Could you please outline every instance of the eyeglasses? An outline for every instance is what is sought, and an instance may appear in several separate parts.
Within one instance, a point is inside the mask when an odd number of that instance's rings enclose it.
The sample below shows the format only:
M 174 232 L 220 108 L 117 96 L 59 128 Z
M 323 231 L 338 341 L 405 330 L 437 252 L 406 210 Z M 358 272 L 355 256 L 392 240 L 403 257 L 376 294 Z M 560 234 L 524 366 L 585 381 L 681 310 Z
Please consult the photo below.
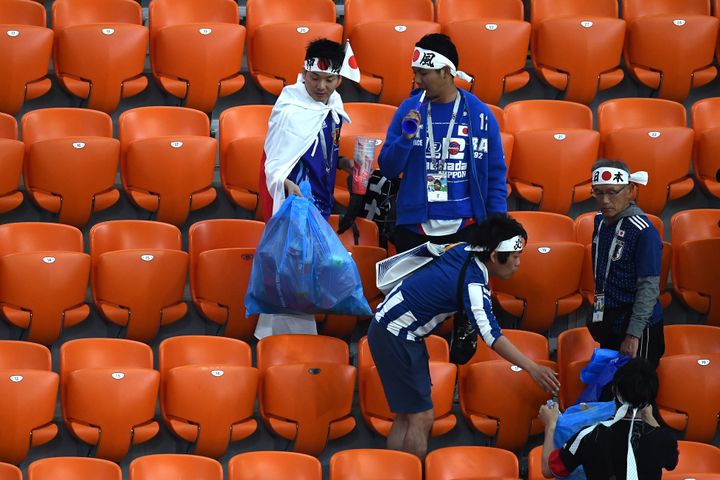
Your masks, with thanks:
M 594 198 L 598 198 L 607 197 L 612 200 L 624 190 L 628 186 L 626 185 L 621 188 L 617 190 L 609 190 L 603 191 L 598 189 L 592 188 L 591 193 Z

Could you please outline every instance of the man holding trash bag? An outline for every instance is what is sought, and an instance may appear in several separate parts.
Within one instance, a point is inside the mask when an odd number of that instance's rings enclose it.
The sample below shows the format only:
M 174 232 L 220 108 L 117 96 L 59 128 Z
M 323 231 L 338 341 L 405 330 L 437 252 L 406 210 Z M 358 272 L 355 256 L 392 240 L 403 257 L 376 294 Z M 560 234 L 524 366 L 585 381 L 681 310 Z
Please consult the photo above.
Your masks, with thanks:
M 479 336 L 502 357 L 525 370 L 540 387 L 555 394 L 560 386 L 554 370 L 537 364 L 522 353 L 504 336 L 493 313 L 488 283 L 490 275 L 508 279 L 520 265 L 520 255 L 527 240 L 527 234 L 520 224 L 512 218 L 496 216 L 478 225 L 469 243 L 462 243 L 452 246 L 444 253 L 403 279 L 387 296 L 378 309 L 368 331 L 368 341 L 391 411 L 396 414 L 388 439 L 388 448 L 405 451 L 424 458 L 434 417 L 427 349 L 423 339 L 438 325 L 455 312 L 457 322 L 460 306 Z
M 418 89 L 400 105 L 390 125 L 379 158 L 380 169 L 385 177 L 395 179 L 402 175 L 397 200 L 394 240 L 398 253 L 430 241 L 436 245 L 470 240 L 477 225 L 489 215 L 507 212 L 506 167 L 498 124 L 489 108 L 474 95 L 455 86 L 453 78 L 471 79 L 458 69 L 458 52 L 450 38 L 441 34 L 429 34 L 416 43 L 412 64 Z
M 662 315 L 662 308 L 658 300 L 662 250 L 662 244 L 658 232 L 642 210 L 631 201 L 638 188 L 636 184 L 646 185 L 648 178 L 647 172 L 630 173 L 629 167 L 622 161 L 599 160 L 592 167 L 592 194 L 601 210 L 595 218 L 592 248 L 592 260 L 595 283 L 595 298 L 592 315 L 587 324 L 589 331 L 602 348 L 617 350 L 623 355 L 643 357 L 656 367 L 665 349 Z
M 352 170 L 352 160 L 339 157 L 338 149 L 341 124 L 350 122 L 337 89 L 343 76 L 358 81 L 360 75 L 349 45 L 344 52 L 341 45 L 328 39 L 319 39 L 309 43 L 306 53 L 303 72 L 299 74 L 297 83 L 284 87 L 271 113 L 265 144 L 260 179 L 260 192 L 261 204 L 266 221 L 277 212 L 288 195 L 303 196 L 298 185 L 304 181 L 309 182 L 312 192 L 312 200 L 324 218 L 328 219 L 334 203 L 333 196 L 336 168 Z M 260 339 L 268 335 L 284 333 L 302 333 L 317 334 L 317 329 L 313 313 L 301 314 L 261 314 L 254 335 Z

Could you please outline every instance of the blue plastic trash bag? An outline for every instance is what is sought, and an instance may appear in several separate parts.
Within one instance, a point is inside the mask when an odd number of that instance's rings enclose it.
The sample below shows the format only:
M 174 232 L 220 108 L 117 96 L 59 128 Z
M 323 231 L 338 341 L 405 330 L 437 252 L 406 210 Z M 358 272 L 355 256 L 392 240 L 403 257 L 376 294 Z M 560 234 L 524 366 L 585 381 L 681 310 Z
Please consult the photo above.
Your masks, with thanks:
M 578 400 L 580 402 L 592 402 L 598 400 L 605 385 L 611 382 L 617 370 L 623 365 L 629 361 L 631 357 L 625 355 L 621 355 L 619 351 L 598 348 L 594 350 L 593 354 L 588 364 L 582 371 L 580 375 L 580 380 L 588 386 L 585 389 Z
M 372 312 L 363 294 L 362 285 L 356 265 L 336 234 L 312 202 L 309 184 L 304 181 L 300 186 L 303 197 L 290 195 L 283 203 L 280 209 L 267 223 L 253 259 L 253 265 L 245 300 L 246 314 L 265 313 L 277 314 L 328 313 L 364 316 L 371 316 Z
M 615 402 L 594 402 L 578 404 L 570 407 L 563 413 L 558 418 L 553 439 L 555 448 L 561 448 L 571 437 L 584 428 L 609 419 L 613 417 L 615 412 Z M 571 476 L 563 478 L 578 479 L 584 479 L 586 478 L 582 465 L 572 472 Z

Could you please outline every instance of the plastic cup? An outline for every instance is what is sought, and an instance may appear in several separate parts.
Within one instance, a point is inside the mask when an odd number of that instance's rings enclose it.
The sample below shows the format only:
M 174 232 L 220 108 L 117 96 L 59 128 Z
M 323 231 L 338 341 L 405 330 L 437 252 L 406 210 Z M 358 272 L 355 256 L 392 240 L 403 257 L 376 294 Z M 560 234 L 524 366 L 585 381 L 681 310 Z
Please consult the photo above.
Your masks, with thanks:
M 361 136 L 356 138 L 354 154 L 354 159 L 352 185 L 352 193 L 359 194 L 365 194 L 367 189 L 368 182 L 373 168 L 376 139 L 371 137 L 365 137 Z

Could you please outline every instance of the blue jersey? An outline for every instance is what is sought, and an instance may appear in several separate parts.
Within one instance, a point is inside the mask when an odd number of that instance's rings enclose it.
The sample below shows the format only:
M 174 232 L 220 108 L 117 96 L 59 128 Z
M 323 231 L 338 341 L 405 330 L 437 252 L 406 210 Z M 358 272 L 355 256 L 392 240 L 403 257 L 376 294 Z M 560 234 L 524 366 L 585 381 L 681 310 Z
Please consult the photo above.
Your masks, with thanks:
M 309 149 L 302 156 L 288 177 L 292 181 L 298 185 L 305 180 L 310 181 L 314 203 L 326 219 L 330 216 L 333 207 L 336 170 L 338 166 L 340 125 L 335 125 L 332 119 L 332 115 L 328 114 L 317 137 Z
M 601 223 L 602 215 L 598 214 L 595 218 L 592 252 L 593 265 L 597 264 L 595 270 L 595 290 L 599 293 L 604 292 L 606 308 L 623 308 L 632 309 L 635 299 L 638 277 L 660 276 L 661 269 L 662 245 L 658 232 L 644 214 L 622 216 L 614 224 Z M 648 321 L 649 325 L 655 324 L 661 320 L 662 310 L 660 303 L 656 301 L 652 314 Z M 616 237 L 612 255 L 610 251 L 614 237 Z M 605 280 L 608 259 L 611 263 Z
M 374 319 L 396 336 L 413 341 L 417 341 L 430 334 L 433 329 L 457 310 L 457 289 L 459 275 L 465 261 L 472 253 L 465 250 L 466 244 L 459 244 L 402 281 L 399 285 L 394 288 L 379 307 Z M 502 334 L 492 310 L 490 291 L 488 287 L 488 273 L 484 264 L 474 258 L 469 264 L 466 272 L 463 287 L 463 302 L 466 315 L 473 324 L 484 341 L 491 347 Z

